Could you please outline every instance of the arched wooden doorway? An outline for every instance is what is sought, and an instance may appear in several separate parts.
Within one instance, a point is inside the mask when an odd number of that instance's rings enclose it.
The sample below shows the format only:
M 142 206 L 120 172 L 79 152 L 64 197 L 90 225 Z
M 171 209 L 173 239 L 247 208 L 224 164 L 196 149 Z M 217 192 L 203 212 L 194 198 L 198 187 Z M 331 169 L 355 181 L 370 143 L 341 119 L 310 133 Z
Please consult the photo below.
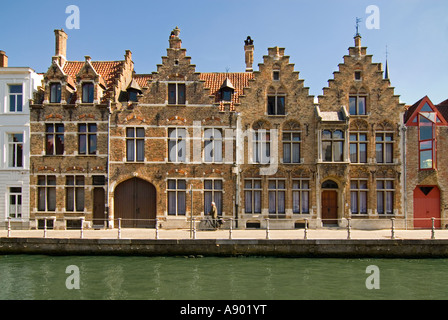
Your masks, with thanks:
M 414 191 L 414 228 L 426 228 L 428 229 L 432 227 L 432 219 L 430 218 L 435 218 L 435 228 L 441 228 L 440 201 L 440 189 L 436 186 L 417 186 Z
M 115 219 L 121 218 L 122 220 L 121 226 L 131 228 L 151 228 L 155 226 L 156 210 L 156 189 L 152 184 L 144 180 L 137 178 L 133 178 L 123 182 L 116 187 L 114 194 L 114 213 Z
M 338 187 L 337 183 L 331 180 L 327 180 L 322 183 L 321 203 L 322 221 L 324 225 L 338 225 Z

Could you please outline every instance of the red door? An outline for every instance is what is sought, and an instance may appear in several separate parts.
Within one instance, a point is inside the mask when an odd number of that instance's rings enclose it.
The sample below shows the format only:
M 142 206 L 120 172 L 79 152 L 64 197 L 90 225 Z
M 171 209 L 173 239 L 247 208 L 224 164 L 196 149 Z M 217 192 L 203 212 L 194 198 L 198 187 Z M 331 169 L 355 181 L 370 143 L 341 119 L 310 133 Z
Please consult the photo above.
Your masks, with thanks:
M 432 218 L 436 218 L 434 224 L 435 228 L 441 228 L 440 213 L 440 189 L 436 186 L 417 186 L 414 192 L 414 228 L 432 228 Z
M 322 216 L 323 224 L 337 224 L 338 222 L 338 214 L 337 195 L 337 191 L 325 190 L 322 193 Z

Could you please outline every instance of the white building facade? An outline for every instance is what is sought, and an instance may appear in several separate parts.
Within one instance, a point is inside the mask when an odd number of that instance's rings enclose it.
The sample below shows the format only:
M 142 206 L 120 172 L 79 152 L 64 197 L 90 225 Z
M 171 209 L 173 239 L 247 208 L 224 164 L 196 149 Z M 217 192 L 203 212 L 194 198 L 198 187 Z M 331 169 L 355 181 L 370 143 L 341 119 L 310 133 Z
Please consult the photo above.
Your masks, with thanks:
M 8 67 L 8 59 L 4 52 L 0 50 L 0 167 L 0 226 L 6 227 L 9 219 L 12 228 L 25 229 L 29 228 L 29 211 L 30 149 L 30 118 L 29 105 L 34 93 L 41 84 L 42 76 L 36 73 L 33 69 L 26 67 Z

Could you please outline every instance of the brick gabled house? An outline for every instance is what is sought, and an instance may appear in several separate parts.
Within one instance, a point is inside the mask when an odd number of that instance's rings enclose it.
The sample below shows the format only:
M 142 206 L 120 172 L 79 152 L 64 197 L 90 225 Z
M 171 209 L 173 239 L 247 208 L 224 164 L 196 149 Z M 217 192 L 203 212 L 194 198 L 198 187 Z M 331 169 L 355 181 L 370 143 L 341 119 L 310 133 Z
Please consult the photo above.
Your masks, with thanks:
M 427 95 L 408 108 L 404 116 L 404 120 L 406 127 L 406 164 L 404 168 L 406 175 L 406 198 L 405 205 L 409 228 L 431 228 L 433 223 L 432 218 L 434 218 L 434 227 L 447 229 L 447 213 L 445 209 L 448 204 L 448 171 L 446 165 L 446 155 L 444 151 L 448 146 L 448 123 L 447 119 L 448 101 L 444 101 L 438 105 L 434 105 Z
M 80 228 L 81 218 L 86 220 L 86 226 L 101 225 L 107 224 L 107 184 L 109 148 L 108 139 L 110 104 L 118 99 L 121 90 L 125 90 L 128 78 L 132 78 L 133 64 L 130 51 L 126 52 L 125 59 L 118 61 L 92 61 L 88 55 L 84 61 L 66 61 L 67 43 L 67 34 L 62 30 L 55 30 L 56 42 L 56 51 L 51 64 L 44 76 L 42 89 L 36 95 L 34 103 L 30 107 L 31 141 L 30 164 L 30 219 L 32 228 L 43 228 L 45 221 L 48 228 Z

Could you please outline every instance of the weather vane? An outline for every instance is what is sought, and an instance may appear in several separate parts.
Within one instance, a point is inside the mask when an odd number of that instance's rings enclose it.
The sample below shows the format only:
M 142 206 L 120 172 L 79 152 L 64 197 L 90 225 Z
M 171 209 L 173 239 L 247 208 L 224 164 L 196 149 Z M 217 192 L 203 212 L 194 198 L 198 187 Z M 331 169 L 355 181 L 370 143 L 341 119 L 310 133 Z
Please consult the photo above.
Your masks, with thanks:
M 363 20 L 360 18 L 356 17 L 356 34 L 358 37 L 359 33 L 359 23 Z

